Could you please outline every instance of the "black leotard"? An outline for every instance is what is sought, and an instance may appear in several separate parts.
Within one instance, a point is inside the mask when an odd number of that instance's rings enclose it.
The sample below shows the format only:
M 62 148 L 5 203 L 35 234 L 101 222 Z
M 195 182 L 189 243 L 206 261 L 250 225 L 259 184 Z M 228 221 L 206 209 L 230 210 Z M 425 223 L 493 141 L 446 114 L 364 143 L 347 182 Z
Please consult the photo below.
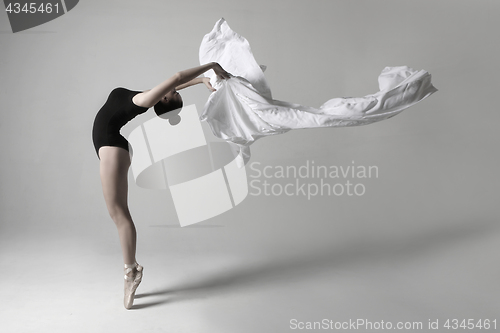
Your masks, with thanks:
M 132 102 L 132 98 L 141 91 L 134 91 L 120 87 L 111 91 L 107 100 L 96 115 L 93 126 L 92 134 L 94 146 L 99 159 L 99 148 L 103 146 L 113 146 L 123 148 L 129 152 L 128 142 L 120 133 L 120 129 L 129 121 L 138 115 L 146 112 L 149 108 L 138 106 Z

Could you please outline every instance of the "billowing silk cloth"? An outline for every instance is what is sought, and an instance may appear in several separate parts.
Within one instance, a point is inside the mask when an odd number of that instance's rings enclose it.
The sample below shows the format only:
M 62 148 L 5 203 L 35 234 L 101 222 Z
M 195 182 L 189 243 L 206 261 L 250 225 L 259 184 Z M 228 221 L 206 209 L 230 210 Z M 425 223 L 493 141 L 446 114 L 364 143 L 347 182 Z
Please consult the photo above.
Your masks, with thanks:
M 217 62 L 234 77 L 220 81 L 212 70 L 206 73 L 216 91 L 209 96 L 200 119 L 207 122 L 215 136 L 239 146 L 239 166 L 247 163 L 250 157 L 250 145 L 256 140 L 264 136 L 284 133 L 292 129 L 300 129 L 324 127 L 337 127 L 365 125 L 392 117 L 429 96 L 438 90 L 431 84 L 431 75 L 424 70 L 414 70 L 406 66 L 385 67 L 378 78 L 380 91 L 363 97 L 353 98 L 332 98 L 318 108 L 305 106 L 272 99 L 271 91 L 264 76 L 265 66 L 259 66 L 254 58 L 247 40 L 242 36 L 231 30 L 226 21 L 222 18 L 215 25 L 212 31 L 203 37 L 199 52 L 200 65 L 210 62 Z

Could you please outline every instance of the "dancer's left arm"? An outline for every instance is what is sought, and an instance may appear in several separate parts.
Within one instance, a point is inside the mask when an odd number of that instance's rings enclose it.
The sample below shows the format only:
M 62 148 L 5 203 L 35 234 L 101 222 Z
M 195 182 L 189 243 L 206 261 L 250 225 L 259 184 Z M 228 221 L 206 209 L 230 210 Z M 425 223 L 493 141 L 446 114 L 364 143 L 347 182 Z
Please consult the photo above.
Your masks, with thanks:
M 211 91 L 213 92 L 217 90 L 213 88 L 210 82 L 210 78 L 206 77 L 197 77 L 199 78 L 194 78 L 194 79 L 190 81 L 175 87 L 176 90 L 180 90 L 197 84 L 204 83 L 207 88 Z
M 198 76 L 211 69 L 215 72 L 217 76 L 223 79 L 227 79 L 231 77 L 231 74 L 227 72 L 216 62 L 212 62 L 200 66 L 188 69 L 178 72 L 171 77 L 156 86 L 150 90 L 139 93 L 134 96 L 135 101 L 133 101 L 136 105 L 151 108 L 164 97 L 167 93 L 175 88 L 191 81 Z

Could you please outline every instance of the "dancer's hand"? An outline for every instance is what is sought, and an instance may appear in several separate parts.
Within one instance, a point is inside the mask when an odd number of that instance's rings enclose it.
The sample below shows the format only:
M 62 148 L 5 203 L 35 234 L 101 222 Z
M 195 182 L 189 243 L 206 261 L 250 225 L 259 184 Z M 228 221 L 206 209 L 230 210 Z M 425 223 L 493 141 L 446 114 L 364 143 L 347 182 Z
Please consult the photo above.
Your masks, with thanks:
M 215 92 L 216 91 L 215 87 L 214 89 L 210 82 L 210 78 L 208 77 L 204 77 L 203 76 L 202 81 L 205 85 L 211 92 Z
M 218 63 L 214 62 L 214 64 L 212 68 L 216 74 L 220 79 L 228 79 L 232 77 L 232 75 L 224 70 Z

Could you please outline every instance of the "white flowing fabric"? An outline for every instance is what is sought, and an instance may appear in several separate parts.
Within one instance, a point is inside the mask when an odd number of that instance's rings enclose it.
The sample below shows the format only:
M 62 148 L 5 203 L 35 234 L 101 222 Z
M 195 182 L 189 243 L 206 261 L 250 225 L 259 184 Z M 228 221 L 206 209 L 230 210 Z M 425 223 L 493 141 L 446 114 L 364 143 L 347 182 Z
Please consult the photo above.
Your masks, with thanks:
M 271 92 L 263 73 L 265 66 L 259 66 L 254 58 L 247 40 L 230 29 L 226 21 L 222 17 L 215 25 L 212 31 L 203 38 L 199 53 L 200 63 L 217 62 L 228 72 L 232 74 L 232 78 L 220 81 L 212 70 L 206 73 L 216 91 L 210 95 L 200 119 L 207 122 L 215 136 L 239 146 L 240 154 L 239 166 L 247 163 L 250 157 L 249 146 L 256 140 L 264 136 L 284 133 L 292 129 L 356 126 L 368 124 L 390 118 L 434 93 L 438 90 L 431 84 L 431 75 L 424 70 L 417 71 L 405 66 L 385 67 L 378 78 L 380 92 L 357 98 L 332 98 L 318 108 L 299 105 L 272 99 Z

